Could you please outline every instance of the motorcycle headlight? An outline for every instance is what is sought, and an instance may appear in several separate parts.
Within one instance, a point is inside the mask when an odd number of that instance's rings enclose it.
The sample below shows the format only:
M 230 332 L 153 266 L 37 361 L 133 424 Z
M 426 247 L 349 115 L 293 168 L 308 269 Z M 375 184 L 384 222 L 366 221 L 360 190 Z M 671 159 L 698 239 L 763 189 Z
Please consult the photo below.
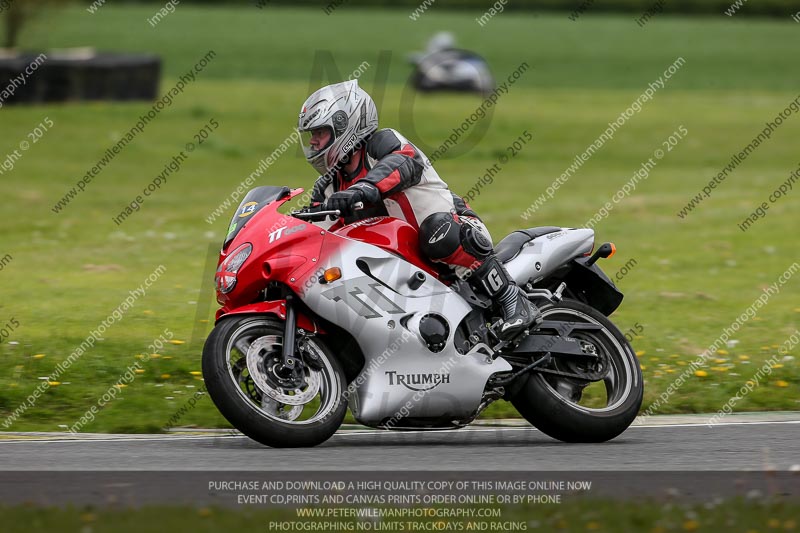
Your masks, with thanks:
M 252 245 L 249 243 L 245 243 L 234 250 L 219 266 L 216 272 L 216 286 L 218 291 L 223 294 L 231 292 L 236 284 L 238 271 L 248 258 L 252 251 Z

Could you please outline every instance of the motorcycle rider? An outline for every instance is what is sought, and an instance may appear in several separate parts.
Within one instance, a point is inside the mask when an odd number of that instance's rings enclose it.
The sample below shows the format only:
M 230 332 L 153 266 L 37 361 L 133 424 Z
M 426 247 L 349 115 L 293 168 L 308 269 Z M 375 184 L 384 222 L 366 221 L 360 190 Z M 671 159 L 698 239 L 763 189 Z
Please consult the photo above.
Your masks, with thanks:
M 448 265 L 477 292 L 487 295 L 502 311 L 503 320 L 497 333 L 501 340 L 511 340 L 540 318 L 540 313 L 517 286 L 495 255 L 490 235 L 484 224 L 462 199 L 451 191 L 419 149 L 393 129 L 378 129 L 377 109 L 371 97 L 359 87 L 356 79 L 323 87 L 312 94 L 303 104 L 298 123 L 306 159 L 321 175 L 313 186 L 311 205 L 325 204 L 328 209 L 340 210 L 346 222 L 376 216 L 390 216 L 404 220 L 418 230 L 421 251 L 430 260 Z M 356 212 L 354 208 L 360 201 L 366 207 Z

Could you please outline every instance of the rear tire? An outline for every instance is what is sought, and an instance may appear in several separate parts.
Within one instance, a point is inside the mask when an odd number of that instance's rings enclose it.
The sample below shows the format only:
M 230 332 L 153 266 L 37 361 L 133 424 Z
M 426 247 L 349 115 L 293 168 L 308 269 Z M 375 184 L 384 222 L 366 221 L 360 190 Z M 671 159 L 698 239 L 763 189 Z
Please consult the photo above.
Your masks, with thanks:
M 208 393 L 223 416 L 236 428 L 249 437 L 265 445 L 278 448 L 315 446 L 329 439 L 339 428 L 346 414 L 347 404 L 344 393 L 346 382 L 341 365 L 319 339 L 313 339 L 314 352 L 321 361 L 320 370 L 307 369 L 309 377 L 314 373 L 313 379 L 318 385 L 318 391 L 314 397 L 300 405 L 282 403 L 271 398 L 252 376 L 253 366 L 246 358 L 246 348 L 260 345 L 265 346 L 258 355 L 265 364 L 279 352 L 283 336 L 283 323 L 271 317 L 235 316 L 221 320 L 206 341 L 202 359 L 202 369 Z M 290 394 L 305 394 L 301 389 L 292 390 L 274 387 L 269 394 L 287 395 L 285 402 L 292 402 Z M 307 420 L 299 419 L 309 411 Z
M 540 308 L 545 319 L 575 322 L 587 322 L 602 325 L 602 330 L 583 333 L 598 350 L 603 350 L 609 362 L 609 372 L 603 380 L 608 394 L 608 405 L 601 408 L 592 408 L 579 405 L 575 397 L 567 398 L 564 391 L 576 393 L 580 399 L 580 386 L 574 380 L 535 372 L 521 378 L 522 382 L 512 390 L 511 402 L 523 417 L 540 430 L 553 438 L 567 442 L 603 442 L 613 439 L 627 429 L 636 417 L 641 406 L 643 395 L 643 380 L 639 363 L 629 343 L 616 326 L 601 313 L 588 305 L 572 300 L 564 300 L 557 305 L 548 304 Z M 554 357 L 552 365 L 558 365 L 562 359 Z M 612 392 L 610 384 L 617 388 Z

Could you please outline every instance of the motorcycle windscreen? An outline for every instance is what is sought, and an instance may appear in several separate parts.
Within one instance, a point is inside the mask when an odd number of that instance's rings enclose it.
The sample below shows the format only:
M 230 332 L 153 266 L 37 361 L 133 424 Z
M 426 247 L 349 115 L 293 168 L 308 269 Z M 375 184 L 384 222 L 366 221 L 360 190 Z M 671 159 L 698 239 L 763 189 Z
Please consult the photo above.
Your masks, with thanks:
M 265 186 L 260 186 L 249 191 L 240 204 L 232 218 L 228 231 L 223 244 L 224 251 L 234 239 L 239 232 L 252 217 L 256 213 L 269 204 L 290 195 L 290 189 L 287 187 Z

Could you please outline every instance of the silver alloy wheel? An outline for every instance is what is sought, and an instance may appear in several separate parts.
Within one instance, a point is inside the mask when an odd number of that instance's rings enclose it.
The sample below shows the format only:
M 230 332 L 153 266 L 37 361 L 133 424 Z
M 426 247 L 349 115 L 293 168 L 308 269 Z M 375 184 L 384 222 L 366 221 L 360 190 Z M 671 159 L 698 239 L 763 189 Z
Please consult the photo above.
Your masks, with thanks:
M 585 350 L 592 351 L 601 357 L 607 367 L 602 381 L 606 389 L 607 403 L 605 407 L 593 408 L 579 404 L 582 390 L 586 385 L 572 378 L 543 374 L 548 388 L 555 394 L 563 398 L 575 408 L 591 413 L 596 413 L 612 411 L 624 403 L 632 392 L 634 370 L 630 365 L 637 359 L 624 356 L 626 348 L 620 344 L 611 332 L 595 319 L 577 310 L 559 307 L 542 310 L 545 319 L 595 324 L 600 325 L 603 329 L 595 331 L 578 330 L 571 332 L 570 337 L 577 339 Z M 562 361 L 555 357 L 552 364 L 557 369 L 577 373 L 575 368 L 558 368 Z M 552 314 L 561 315 L 556 318 L 549 318 Z M 572 315 L 567 318 L 562 315 Z
M 335 409 L 342 396 L 341 385 L 326 355 L 312 339 L 305 339 L 304 348 L 314 352 L 322 367 L 319 371 L 305 366 L 305 386 L 298 388 L 285 388 L 276 384 L 267 375 L 272 366 L 268 363 L 275 357 L 280 357 L 282 346 L 282 335 L 265 334 L 266 320 L 254 320 L 242 324 L 231 335 L 226 346 L 226 363 L 229 377 L 233 382 L 237 391 L 250 407 L 275 420 L 295 424 L 310 424 L 326 417 Z

